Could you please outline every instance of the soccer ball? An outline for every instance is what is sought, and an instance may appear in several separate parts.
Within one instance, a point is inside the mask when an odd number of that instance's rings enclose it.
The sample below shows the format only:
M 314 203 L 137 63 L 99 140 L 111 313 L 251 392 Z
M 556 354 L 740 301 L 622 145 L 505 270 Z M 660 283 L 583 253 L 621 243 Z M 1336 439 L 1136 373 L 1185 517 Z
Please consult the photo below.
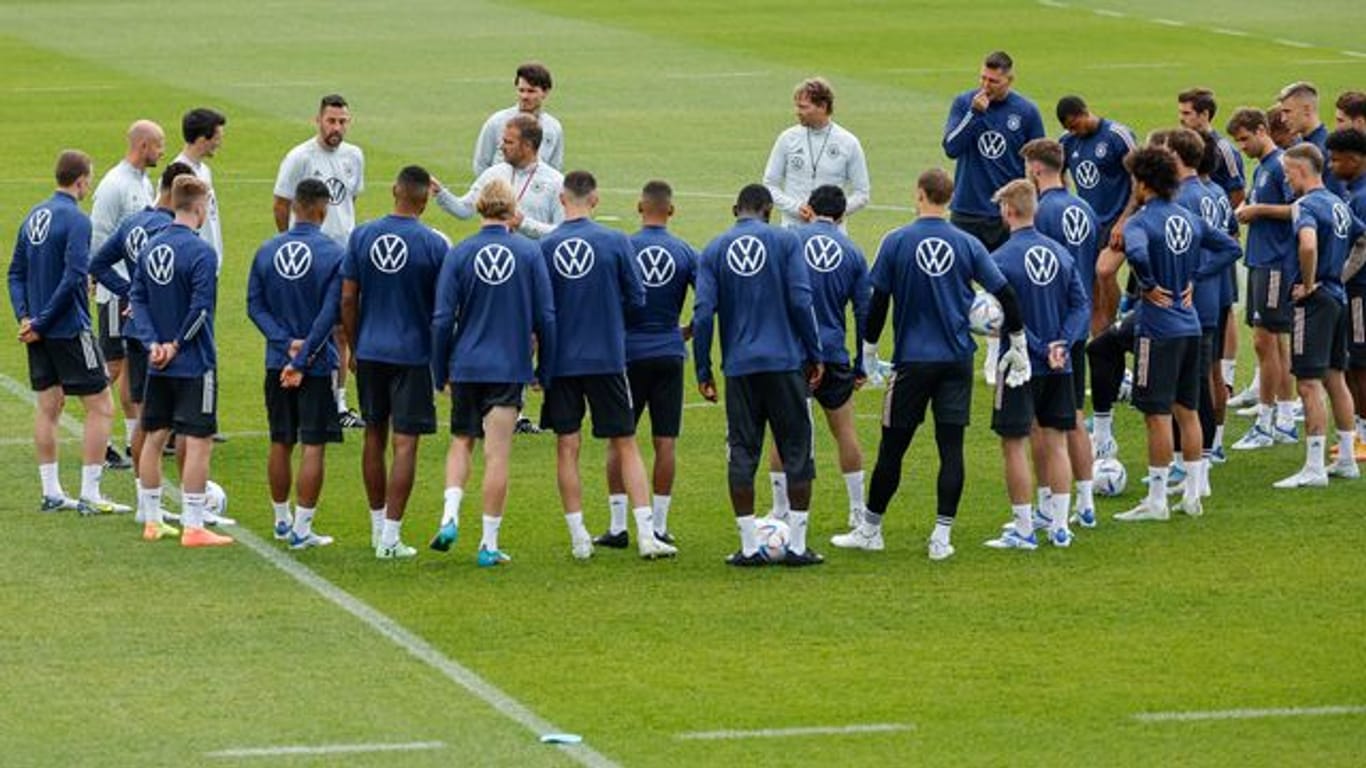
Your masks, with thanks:
M 205 506 L 206 511 L 219 516 L 225 516 L 228 504 L 228 500 L 226 492 L 220 485 L 210 480 L 206 482 L 205 491 L 205 495 L 206 499 Z
M 1117 458 L 1105 458 L 1095 462 L 1093 469 L 1094 483 L 1093 487 L 1096 494 L 1106 497 L 1120 496 L 1125 490 L 1127 482 L 1127 473 L 1122 463 Z
M 758 519 L 756 529 L 756 537 L 758 545 L 758 552 L 764 560 L 774 562 L 782 560 L 786 555 L 790 538 L 790 530 L 787 523 L 766 517 Z
M 1003 319 L 1003 311 L 999 302 L 991 293 L 979 292 L 975 296 L 968 315 L 970 331 L 978 335 L 989 335 L 999 332 Z

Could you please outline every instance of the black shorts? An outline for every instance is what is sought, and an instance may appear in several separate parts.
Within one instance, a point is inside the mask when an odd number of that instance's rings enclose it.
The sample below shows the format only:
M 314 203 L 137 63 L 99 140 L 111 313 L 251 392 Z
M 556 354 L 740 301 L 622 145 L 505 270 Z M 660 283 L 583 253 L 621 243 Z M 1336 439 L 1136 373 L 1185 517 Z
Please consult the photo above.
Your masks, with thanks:
M 677 438 L 681 432 L 682 411 L 684 388 L 684 359 L 675 357 L 661 357 L 637 360 L 628 364 L 627 371 L 635 420 L 637 424 L 647 407 L 650 413 L 652 436 L 656 438 Z
M 816 477 L 813 453 L 813 427 L 808 396 L 809 389 L 804 375 L 799 371 L 757 373 L 726 378 L 725 387 L 725 403 L 727 423 L 728 473 L 732 488 L 751 485 L 760 462 L 766 424 L 771 431 L 785 472 L 791 481 L 808 481 Z
M 632 436 L 635 432 L 635 417 L 631 394 L 625 373 L 555 377 L 550 388 L 545 393 L 540 422 L 541 428 L 553 430 L 557 435 L 569 435 L 580 432 L 585 411 L 591 411 L 592 434 L 596 439 Z
M 1305 299 L 1293 305 L 1293 322 L 1291 344 L 1291 370 L 1295 377 L 1301 379 L 1322 379 L 1329 370 L 1344 371 L 1347 365 L 1347 324 L 1343 314 L 1343 306 L 1323 290 L 1317 290 Z
M 1349 286 L 1347 289 L 1348 303 L 1345 309 L 1348 331 L 1347 338 L 1350 369 L 1366 369 L 1366 286 Z
M 1075 408 L 1079 410 L 1084 408 L 1086 393 L 1087 357 L 1086 352 L 1087 340 L 1083 340 L 1072 343 L 1069 353 L 1069 358 L 1071 369 L 1073 401 Z
M 1033 376 L 1027 385 L 1013 388 L 1006 386 L 1002 377 L 998 378 L 993 407 L 992 428 L 1000 437 L 1015 438 L 1028 437 L 1035 422 L 1041 427 L 1068 432 L 1076 427 L 1076 409 L 1071 376 L 1067 374 L 1045 374 Z
M 1256 267 L 1249 270 L 1248 283 L 1248 299 L 1246 307 L 1246 321 L 1249 326 L 1263 328 L 1274 333 L 1288 333 L 1291 329 L 1292 317 L 1290 296 L 1291 286 L 1284 278 L 1283 271 L 1279 268 Z
M 852 398 L 854 390 L 855 374 L 853 368 L 846 364 L 826 363 L 824 367 L 824 372 L 820 386 L 811 394 L 824 410 L 831 411 L 839 409 Z
M 436 432 L 436 418 L 431 370 L 426 364 L 413 366 L 358 360 L 356 378 L 362 416 L 367 424 L 380 424 L 391 422 L 394 433 L 409 435 L 430 434 Z
M 974 236 L 985 246 L 988 251 L 994 251 L 1006 242 L 1010 234 L 1010 230 L 1004 221 L 999 217 L 974 215 L 951 212 L 949 221 L 956 227 Z
M 184 378 L 150 375 L 146 378 L 145 393 L 141 411 L 141 428 L 148 433 L 171 428 L 176 434 L 199 438 L 211 437 L 218 432 L 216 414 L 217 389 L 214 371 L 209 371 L 202 376 L 191 378 Z
M 267 369 L 263 386 L 271 442 L 286 445 L 298 443 L 313 445 L 342 442 L 343 436 L 336 408 L 331 376 L 305 376 L 298 388 L 284 388 L 279 384 L 280 369 Z
M 129 386 L 130 398 L 135 404 L 143 402 L 149 367 L 149 353 L 142 343 L 130 337 L 125 338 L 126 360 L 123 374 Z
M 1191 410 L 1198 409 L 1200 382 L 1199 356 L 1200 336 L 1156 339 L 1140 335 L 1135 342 L 1135 372 L 1133 392 L 1133 405 L 1141 412 L 1148 415 L 1170 414 L 1174 403 Z
M 43 338 L 27 345 L 30 381 L 33 390 L 41 391 L 60 385 L 65 395 L 84 396 L 98 394 L 108 386 L 108 377 L 103 357 L 90 332 L 86 330 L 73 338 Z
M 124 307 L 123 302 L 116 296 L 111 296 L 108 302 L 97 304 L 97 322 L 99 346 L 107 361 L 116 361 L 124 359 L 126 353 L 125 338 L 123 334 L 124 319 L 121 313 Z
M 520 383 L 463 382 L 453 384 L 451 390 L 452 407 L 450 417 L 450 431 L 452 435 L 480 438 L 484 437 L 483 419 L 494 407 L 509 407 L 520 411 L 524 402 L 523 396 L 525 385 Z
M 884 394 L 881 423 L 884 428 L 914 429 L 923 422 L 927 408 L 932 404 L 936 424 L 968 426 L 970 418 L 974 365 L 972 361 L 956 362 L 919 362 L 903 364 L 896 368 Z

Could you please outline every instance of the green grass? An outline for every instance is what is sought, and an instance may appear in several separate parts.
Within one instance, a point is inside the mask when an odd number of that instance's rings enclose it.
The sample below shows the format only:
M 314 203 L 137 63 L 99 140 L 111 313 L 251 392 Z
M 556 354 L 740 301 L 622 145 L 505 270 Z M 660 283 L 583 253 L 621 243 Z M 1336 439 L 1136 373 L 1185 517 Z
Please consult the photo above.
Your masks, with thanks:
M 1089 765 L 1360 765 L 1366 745 L 1359 716 L 1140 725 L 1134 712 L 1366 703 L 1366 589 L 1358 486 L 1273 496 L 1268 482 L 1299 467 L 1297 447 L 1240 456 L 1216 473 L 1205 518 L 1131 529 L 1108 523 L 1067 551 L 1015 557 L 980 549 L 1006 512 L 999 457 L 979 387 L 955 559 L 932 565 L 922 549 L 933 515 L 934 444 L 918 437 L 887 524 L 888 551 L 874 558 L 832 551 L 821 570 L 735 573 L 719 563 L 736 542 L 724 490 L 723 414 L 713 407 L 687 410 L 673 518 L 684 551 L 678 561 L 648 565 L 611 551 L 586 564 L 571 562 L 554 483 L 552 440 L 518 438 L 504 541 L 516 562 L 494 574 L 474 569 L 468 531 L 455 554 L 376 564 L 369 550 L 356 435 L 331 454 L 319 526 L 340 544 L 297 558 L 622 765 L 744 764 Z M 706 1 L 680 8 L 645 2 L 440 3 L 230 2 L 199 10 L 152 3 L 0 3 L 1 146 L 0 217 L 13 230 L 26 208 L 48 192 L 51 158 L 67 145 L 92 151 L 102 171 L 118 159 L 125 125 L 147 115 L 174 129 L 185 108 L 213 104 L 230 114 L 226 145 L 213 162 L 229 252 L 220 295 L 221 419 L 226 432 L 262 431 L 260 338 L 245 315 L 245 264 L 271 230 L 269 188 L 282 153 L 310 134 L 309 118 L 321 92 L 342 90 L 355 106 L 354 138 L 370 162 L 362 218 L 386 212 L 388 181 L 402 164 L 421 161 L 454 186 L 469 181 L 468 148 L 487 113 L 510 102 L 509 70 L 523 57 L 547 60 L 558 81 L 550 106 L 566 127 L 569 165 L 593 169 L 606 189 L 601 213 L 633 221 L 633 190 L 649 177 L 667 177 L 680 192 L 677 230 L 698 245 L 727 225 L 730 193 L 758 176 L 776 132 L 791 122 L 790 86 L 815 71 L 834 79 L 839 120 L 861 137 L 869 157 L 876 206 L 852 219 L 851 234 L 870 251 L 883 231 L 904 221 L 913 175 L 941 158 L 938 137 L 951 94 L 973 86 L 981 54 L 1001 46 L 1017 57 L 1020 89 L 1050 114 L 1055 98 L 1072 91 L 1142 133 L 1174 122 L 1174 92 L 1197 82 L 1217 88 L 1224 106 L 1267 103 L 1280 85 L 1307 76 L 1329 95 L 1362 82 L 1366 61 L 1346 56 L 1366 15 L 1355 2 L 1316 2 L 1314 24 L 1279 4 L 1154 2 L 1125 19 L 1095 15 L 1087 3 L 1056 10 L 1031 3 L 848 3 L 826 9 Z M 565 764 L 565 757 L 243 548 L 193 553 L 140 543 L 130 521 L 37 516 L 29 434 L 31 411 L 20 399 L 0 393 L 0 559 L 0 761 L 7 765 L 181 765 L 206 763 L 203 752 L 242 746 L 445 740 L 443 751 L 257 761 L 298 765 Z M 268 534 L 264 438 L 240 437 L 217 450 L 213 469 L 247 527 Z M 762 741 L 677 741 L 689 730 L 912 722 L 912 732 Z M 445 439 L 425 440 L 407 538 L 421 544 L 436 523 Z M 823 542 L 842 525 L 845 504 L 828 435 L 819 430 L 814 541 Z M 587 446 L 583 462 L 591 528 L 606 522 L 601 446 Z M 1139 418 L 1127 410 L 1118 417 L 1124 459 L 1136 481 L 1144 461 Z M 873 464 L 879 391 L 857 395 L 867 466 Z M 0 374 L 27 380 L 21 347 L 2 344 Z M 456 238 L 473 229 L 436 211 L 428 220 Z M 76 483 L 77 446 L 63 443 L 64 483 Z M 108 477 L 111 496 L 132 499 L 130 479 Z M 1201 24 L 1243 29 L 1255 37 L 1210 36 Z M 1137 500 L 1137 491 L 1101 505 L 1106 517 Z M 1190 22 L 1179 29 L 1141 21 L 1140 15 Z M 1316 46 L 1301 50 L 1265 40 L 1284 37 Z

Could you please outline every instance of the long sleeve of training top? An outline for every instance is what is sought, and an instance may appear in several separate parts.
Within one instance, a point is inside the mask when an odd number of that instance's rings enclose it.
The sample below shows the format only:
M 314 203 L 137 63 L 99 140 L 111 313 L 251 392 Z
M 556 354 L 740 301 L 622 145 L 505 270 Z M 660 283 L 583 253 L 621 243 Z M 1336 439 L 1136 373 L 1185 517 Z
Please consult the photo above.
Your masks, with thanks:
M 49 327 L 73 309 L 76 296 L 85 297 L 85 284 L 88 276 L 91 229 L 90 220 L 84 216 L 76 216 L 71 219 L 64 250 L 64 268 L 61 280 L 46 306 L 42 308 L 33 316 L 31 326 L 33 330 L 44 336 Z
M 174 339 L 178 346 L 183 347 L 201 333 L 210 319 L 216 304 L 217 278 L 215 260 L 202 259 L 195 261 L 191 276 L 192 289 L 189 310 Z
M 454 249 L 443 262 L 438 278 L 431 332 L 431 366 L 434 385 L 440 389 L 450 380 L 450 369 L 449 360 L 454 340 L 455 319 L 459 310 L 460 288 L 459 262 L 463 259 L 457 258 Z
M 543 260 L 535 260 L 532 264 L 534 279 L 534 302 L 533 317 L 537 341 L 536 364 L 537 371 L 536 376 L 542 387 L 547 388 L 552 385 L 551 373 L 546 370 L 548 361 L 554 360 L 557 353 L 558 337 L 558 324 L 553 289 L 549 276 L 548 268 Z
M 1073 341 L 1085 339 L 1090 320 L 1090 297 L 1087 292 L 1079 270 L 1074 266 L 1071 273 L 1071 279 L 1068 284 L 1068 298 L 1067 311 L 1063 324 L 1063 337 L 1060 341 L 1066 341 L 1070 345 Z
M 699 260 L 696 278 L 693 320 L 693 353 L 698 384 L 713 381 L 711 354 L 714 330 L 714 319 L 717 305 L 718 289 L 716 274 L 717 264 L 716 254 L 709 247 Z
M 107 290 L 121 298 L 126 298 L 131 286 L 131 281 L 123 277 L 113 266 L 125 257 L 125 248 L 121 238 L 110 236 L 102 243 L 91 259 L 89 266 L 89 275 Z
M 322 352 L 332 338 L 335 326 L 340 323 L 341 273 L 339 263 L 329 277 L 325 291 L 327 297 L 300 350 L 290 364 L 297 370 L 303 370 L 311 366 L 318 354 Z
M 947 157 L 956 160 L 972 146 L 981 130 L 982 122 L 979 114 L 972 110 L 971 105 L 974 91 L 957 96 L 953 102 L 945 125 L 942 146 Z
M 855 354 L 853 364 L 854 371 L 858 373 L 864 371 L 863 340 L 871 306 L 871 288 L 866 261 L 860 260 L 857 280 L 853 290 L 852 300 L 855 323 Z
M 818 325 L 813 304 L 812 291 L 801 245 L 795 236 L 785 238 L 791 246 L 786 249 L 786 296 L 788 313 L 792 324 L 804 349 L 806 362 L 818 362 L 822 359 Z
M 787 158 L 783 148 L 786 132 L 782 132 L 774 143 L 764 172 L 763 183 L 773 197 L 775 208 L 791 217 L 796 217 L 801 206 L 806 202 L 784 192 L 787 164 Z
M 845 213 L 846 217 L 864 208 L 869 204 L 871 184 L 865 155 L 860 142 L 855 139 L 848 162 L 849 180 L 849 188 Z
M 25 235 L 23 226 L 17 235 L 11 263 L 8 270 L 8 289 L 16 321 L 20 321 L 30 315 L 26 300 L 27 262 L 24 245 Z
M 249 317 L 262 333 L 269 344 L 288 346 L 293 339 L 285 324 L 275 317 L 266 298 L 266 276 L 263 271 L 268 267 L 258 258 L 254 263 L 249 276 L 247 294 L 247 305 Z
M 1219 275 L 1243 256 L 1241 246 L 1236 239 L 1218 228 L 1206 224 L 1202 226 L 1201 246 L 1202 250 L 1202 258 L 1195 272 L 1195 279 L 1199 280 Z

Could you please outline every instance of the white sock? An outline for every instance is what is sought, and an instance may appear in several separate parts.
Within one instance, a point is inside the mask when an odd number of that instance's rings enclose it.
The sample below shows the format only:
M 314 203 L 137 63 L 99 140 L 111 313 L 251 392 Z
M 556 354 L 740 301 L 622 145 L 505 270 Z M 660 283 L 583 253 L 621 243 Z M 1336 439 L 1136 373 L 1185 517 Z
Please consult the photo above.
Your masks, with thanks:
M 139 420 L 135 418 L 124 420 L 125 426 L 125 448 L 131 447 L 138 427 Z
M 334 390 L 335 393 L 337 409 L 338 413 L 345 413 L 348 409 L 346 401 L 346 389 L 343 387 L 339 387 Z
M 1113 414 L 1110 412 L 1098 412 L 1093 414 L 1093 438 L 1098 442 L 1112 437 L 1112 430 Z
M 1203 476 L 1205 461 L 1201 460 L 1189 461 L 1185 464 L 1187 473 L 1183 493 L 1183 499 L 1188 502 L 1199 501 L 1203 488 Z
M 463 498 L 463 488 L 451 486 L 445 489 L 444 494 L 444 503 L 441 523 L 442 527 L 448 523 L 452 523 L 457 526 L 459 525 L 459 514 L 460 508 Z
M 139 481 L 137 488 L 138 507 L 141 512 L 144 523 L 161 523 L 163 519 L 161 513 L 162 487 L 146 488 Z
M 1046 486 L 1041 486 L 1036 489 L 1036 503 L 1035 507 L 1042 515 L 1048 515 L 1050 507 L 1049 500 L 1052 494 L 1051 489 Z
M 1223 381 L 1231 388 L 1235 381 L 1236 365 L 1237 361 L 1236 358 L 1224 358 L 1220 360 Z
M 784 516 L 791 510 L 790 503 L 787 491 L 787 478 L 785 472 L 770 472 L 770 478 L 773 491 L 773 508 L 780 518 Z
M 1018 505 L 1012 504 L 1011 509 L 1014 520 L 1015 531 L 1022 537 L 1029 537 L 1033 532 L 1033 517 L 1031 505 L 1027 504 Z
M 38 466 L 42 488 L 43 495 L 47 497 L 59 498 L 66 496 L 60 484 L 59 478 L 58 463 L 53 461 L 52 463 L 42 464 Z
M 204 525 L 204 516 L 206 497 L 205 493 L 182 493 L 182 523 L 185 528 L 195 528 L 202 529 Z M 156 493 L 160 494 L 160 488 Z
M 380 536 L 380 545 L 385 548 L 398 546 L 400 540 L 402 520 L 391 520 L 386 517 L 383 521 Z
M 950 543 L 951 521 L 947 521 L 942 518 L 937 518 L 936 523 L 930 538 L 938 543 L 946 545 Z
M 756 524 L 755 518 L 752 514 L 736 518 L 736 522 L 739 529 L 741 542 L 741 551 L 746 557 L 755 554 L 758 550 Z
M 308 536 L 313 532 L 311 528 L 316 509 L 302 506 L 297 506 L 293 524 L 293 531 L 295 535 L 301 538 Z
M 643 541 L 652 538 L 654 534 L 653 511 L 651 507 L 647 506 L 634 508 L 633 513 L 636 524 L 637 536 Z
M 282 523 L 289 524 L 291 521 L 291 506 L 289 501 L 279 502 L 272 501 L 275 521 L 277 524 Z
M 565 515 L 565 519 L 572 541 L 577 543 L 582 541 L 592 539 L 584 524 L 582 511 L 571 513 Z
M 663 535 L 668 532 L 668 515 L 671 504 L 671 495 L 653 495 L 653 514 L 652 516 L 655 533 Z
M 1077 510 L 1094 509 L 1093 486 L 1094 480 L 1080 480 L 1076 482 Z
M 1068 531 L 1068 519 L 1070 508 L 1071 498 L 1070 494 L 1064 493 L 1058 494 L 1054 493 L 1050 498 L 1051 509 L 1050 514 L 1052 519 L 1051 530 L 1055 531 L 1060 530 Z
M 1216 450 L 1222 449 L 1224 440 L 1224 432 L 1225 428 L 1223 424 L 1218 424 L 1215 428 L 1212 444 L 1212 448 Z
M 480 548 L 490 552 L 497 551 L 499 547 L 498 540 L 502 518 L 501 516 L 495 517 L 487 515 L 483 515 L 483 532 L 480 544 Z
M 1149 505 L 1156 509 L 1167 509 L 1166 496 L 1166 488 L 1169 477 L 1169 466 L 1155 467 L 1151 466 L 1148 468 L 1150 481 L 1148 488 L 1147 499 Z
M 843 474 L 846 487 L 850 512 L 861 512 L 864 506 L 865 482 L 865 473 L 861 470 Z
M 1266 403 L 1259 403 L 1257 416 L 1256 425 L 1269 434 L 1272 429 L 1272 421 L 1274 413 L 1274 406 Z
M 1256 392 L 1260 387 L 1260 366 L 1254 366 L 1252 380 L 1249 385 L 1249 388 Z
M 1305 468 L 1309 471 L 1316 474 L 1321 473 L 1325 470 L 1325 446 L 1326 440 L 1323 435 L 1312 435 L 1307 437 L 1307 455 Z
M 1348 430 L 1338 430 L 1338 441 L 1339 451 L 1336 463 L 1341 466 L 1356 466 L 1355 451 L 1355 446 L 1356 432 L 1350 429 Z
M 789 513 L 789 527 L 790 531 L 789 542 L 789 550 L 798 555 L 805 554 L 809 512 L 794 510 Z
M 629 503 L 627 494 L 609 494 L 609 509 L 610 513 L 609 528 L 609 533 L 615 534 L 627 531 L 627 522 Z
M 94 500 L 102 498 L 100 484 L 103 468 L 102 464 L 82 465 L 80 497 L 85 499 Z
M 387 514 L 387 510 L 384 506 L 379 509 L 370 509 L 372 539 L 371 539 L 373 546 L 379 546 L 383 527 L 383 523 Z
M 1294 401 L 1280 401 L 1278 400 L 1275 405 L 1276 411 L 1276 426 L 1287 430 L 1294 427 Z

